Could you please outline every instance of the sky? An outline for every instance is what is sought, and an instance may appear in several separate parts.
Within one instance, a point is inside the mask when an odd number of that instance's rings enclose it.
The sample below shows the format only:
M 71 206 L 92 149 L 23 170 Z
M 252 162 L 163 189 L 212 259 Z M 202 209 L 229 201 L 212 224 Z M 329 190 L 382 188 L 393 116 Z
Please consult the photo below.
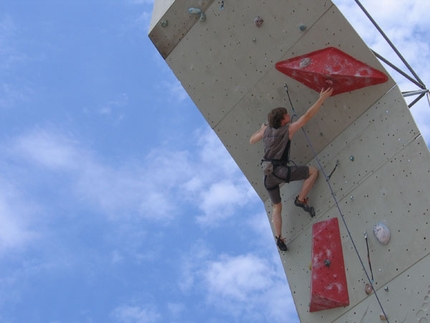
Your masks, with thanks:
M 0 7 L 0 323 L 175 323 L 264 322 L 295 323 L 299 322 L 262 202 L 147 37 L 154 0 L 1 0 Z M 378 1 L 361 1 L 429 87 L 430 81 L 430 1 L 387 0 Z M 395 61 L 393 54 L 377 34 L 352 0 L 335 0 L 337 4 L 372 49 Z M 424 98 L 411 110 L 428 144 L 430 136 L 430 106 Z M 393 72 L 402 90 L 411 90 L 410 84 Z

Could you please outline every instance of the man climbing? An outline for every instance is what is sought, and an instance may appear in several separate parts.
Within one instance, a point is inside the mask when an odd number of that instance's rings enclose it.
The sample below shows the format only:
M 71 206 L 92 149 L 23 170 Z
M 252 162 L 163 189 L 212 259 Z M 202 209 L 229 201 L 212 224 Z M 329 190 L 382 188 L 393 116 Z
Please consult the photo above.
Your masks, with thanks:
M 296 121 L 292 122 L 285 108 L 279 107 L 270 111 L 268 115 L 268 125 L 263 124 L 259 130 L 250 137 L 250 143 L 254 144 L 263 139 L 264 147 L 263 167 L 264 177 L 264 185 L 268 193 L 271 200 L 273 209 L 272 218 L 277 246 L 282 251 L 288 250 L 281 232 L 282 226 L 282 203 L 279 185 L 284 182 L 288 183 L 292 181 L 304 180 L 300 191 L 294 202 L 295 205 L 302 208 L 313 217 L 315 214 L 314 209 L 307 204 L 308 200 L 307 195 L 315 183 L 318 176 L 318 170 L 312 166 L 289 166 L 289 151 L 291 141 L 295 133 L 305 125 L 319 110 L 326 99 L 331 96 L 333 89 L 329 88 L 325 90 L 322 89 L 318 100 L 309 108 L 305 114 Z

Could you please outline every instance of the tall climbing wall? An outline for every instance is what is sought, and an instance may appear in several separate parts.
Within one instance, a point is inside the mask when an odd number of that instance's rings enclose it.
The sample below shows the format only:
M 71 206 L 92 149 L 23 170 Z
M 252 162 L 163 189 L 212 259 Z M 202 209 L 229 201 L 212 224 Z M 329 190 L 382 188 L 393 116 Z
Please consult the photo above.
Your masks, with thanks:
M 430 256 L 430 195 L 428 191 L 430 180 L 430 155 L 396 84 L 389 76 L 384 82 L 337 94 L 327 100 L 318 114 L 304 129 L 312 148 L 301 131 L 296 134 L 291 149 L 291 159 L 297 163 L 319 166 L 312 150 L 317 154 L 319 162 L 330 179 L 321 175 L 309 197 L 318 215 L 313 218 L 293 205 L 293 199 L 298 193 L 300 182 L 282 186 L 283 210 L 283 235 L 288 241 L 289 251 L 279 253 L 301 322 L 379 322 L 384 312 L 390 322 L 430 322 Z M 317 91 L 275 69 L 277 63 L 327 48 L 334 48 L 388 76 L 383 67 L 338 10 L 330 1 L 312 0 L 293 1 L 277 0 L 268 1 L 156 0 L 149 35 L 152 41 L 265 204 L 269 221 L 271 217 L 271 206 L 261 180 L 260 160 L 263 154 L 263 144 L 249 145 L 249 138 L 266 120 L 267 112 L 278 106 L 285 106 L 291 111 L 284 87 L 286 83 L 296 112 L 301 116 L 318 97 Z M 330 239 L 329 232 L 317 237 L 313 232 L 316 224 L 337 221 L 336 227 L 326 232 L 339 231 L 338 242 L 324 249 L 324 264 L 320 263 L 312 246 L 316 239 Z M 327 290 L 336 283 L 330 270 L 342 272 L 346 279 L 338 285 L 347 289 L 338 300 L 331 300 Z M 390 241 L 385 244 L 378 241 L 372 230 L 379 224 L 390 229 Z M 332 305 L 310 308 L 316 301 L 312 290 Z M 369 277 L 373 277 L 374 292 L 366 293 Z M 337 262 L 340 251 L 343 263 Z M 372 266 L 370 271 L 368 255 Z

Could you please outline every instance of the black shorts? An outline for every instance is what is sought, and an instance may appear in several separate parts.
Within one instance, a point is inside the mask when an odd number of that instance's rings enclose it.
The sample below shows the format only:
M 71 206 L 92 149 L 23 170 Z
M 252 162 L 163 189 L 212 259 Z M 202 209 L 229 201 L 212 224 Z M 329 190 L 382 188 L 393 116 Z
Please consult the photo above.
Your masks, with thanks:
M 272 174 L 264 177 L 264 183 L 265 187 L 268 192 L 272 204 L 279 204 L 282 200 L 280 195 L 280 191 L 279 184 L 283 183 L 307 179 L 309 176 L 309 166 L 277 166 Z M 288 168 L 290 168 L 290 177 L 288 182 Z

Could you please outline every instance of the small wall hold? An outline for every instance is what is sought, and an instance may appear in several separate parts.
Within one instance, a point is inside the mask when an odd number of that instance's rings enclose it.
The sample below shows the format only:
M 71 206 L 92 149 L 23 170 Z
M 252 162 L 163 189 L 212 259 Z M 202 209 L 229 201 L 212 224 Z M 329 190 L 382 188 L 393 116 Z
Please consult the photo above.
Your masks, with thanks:
M 325 85 L 328 87 L 332 87 L 334 83 L 333 82 L 331 79 L 327 79 L 326 81 L 325 79 Z
M 311 61 L 311 59 L 307 57 L 305 58 L 304 58 L 300 61 L 299 66 L 300 68 L 304 68 L 310 65 Z
M 374 234 L 379 242 L 383 245 L 387 245 L 389 243 L 391 234 L 390 235 L 390 231 L 386 225 L 380 222 L 381 223 L 379 223 L 375 225 L 373 230 Z
M 354 159 L 354 156 L 350 156 L 349 160 L 350 159 L 352 161 L 354 161 L 355 157 Z
M 388 286 L 387 285 L 385 288 L 384 286 L 384 289 L 387 293 L 389 290 Z
M 260 16 L 257 16 L 254 20 L 255 25 L 259 28 L 260 28 L 264 21 Z
M 168 26 L 168 20 L 161 20 L 160 25 L 164 28 Z
M 370 284 L 366 284 L 365 287 L 365 291 L 367 295 L 370 295 L 372 293 L 373 289 L 371 285 Z
M 299 27 L 300 31 L 305 31 L 307 29 L 306 25 L 302 24 L 300 24 Z
M 192 7 L 188 9 L 189 14 L 200 15 L 200 21 L 202 21 L 202 22 L 206 20 L 206 16 L 205 15 L 202 11 L 201 9 Z
M 383 321 L 387 321 L 387 317 L 382 313 L 380 315 L 380 320 Z

